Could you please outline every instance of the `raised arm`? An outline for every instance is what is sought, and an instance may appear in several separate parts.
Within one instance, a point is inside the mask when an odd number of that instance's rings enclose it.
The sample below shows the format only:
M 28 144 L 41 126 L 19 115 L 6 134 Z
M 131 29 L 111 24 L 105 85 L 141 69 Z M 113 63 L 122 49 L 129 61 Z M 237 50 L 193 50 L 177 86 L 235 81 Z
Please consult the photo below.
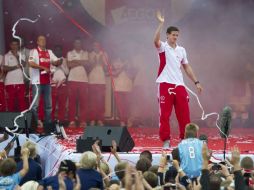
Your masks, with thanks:
M 23 166 L 22 171 L 21 169 L 19 173 L 21 177 L 24 177 L 27 173 L 29 170 L 28 157 L 29 159 L 29 150 L 27 148 L 23 148 L 21 151 L 22 158 L 23 162 Z
M 154 43 L 156 48 L 159 48 L 161 46 L 160 35 L 161 32 L 163 27 L 164 21 L 164 16 L 162 16 L 160 10 L 159 12 L 158 10 L 156 15 L 158 22 L 159 20 L 159 24 L 155 32 L 154 39 Z

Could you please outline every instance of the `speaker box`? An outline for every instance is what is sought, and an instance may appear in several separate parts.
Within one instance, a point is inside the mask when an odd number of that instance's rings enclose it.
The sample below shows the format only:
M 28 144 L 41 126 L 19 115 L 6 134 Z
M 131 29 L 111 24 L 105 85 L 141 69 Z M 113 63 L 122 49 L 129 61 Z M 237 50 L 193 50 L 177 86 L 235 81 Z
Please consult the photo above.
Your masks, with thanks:
M 0 112 L 0 127 L 7 127 L 11 129 L 12 128 L 14 128 L 14 119 L 21 114 L 19 113 L 21 112 Z M 18 124 L 19 128 L 23 128 L 23 129 L 27 127 L 28 128 L 30 128 L 31 127 L 32 113 L 29 111 L 24 114 L 24 117 L 21 117 L 16 120 L 17 124 Z
M 77 140 L 77 151 L 80 152 L 81 148 L 83 152 L 88 150 L 91 150 L 91 146 L 96 140 L 100 140 L 101 146 L 101 150 L 104 152 L 111 152 L 110 147 L 112 147 L 112 140 L 115 140 L 117 145 L 117 151 L 120 152 L 127 152 L 131 151 L 135 144 L 126 127 L 108 127 L 104 126 L 104 127 L 89 126 L 85 128 L 82 138 Z M 82 139 L 83 141 L 83 147 L 82 144 Z M 79 149 L 78 151 L 78 145 Z

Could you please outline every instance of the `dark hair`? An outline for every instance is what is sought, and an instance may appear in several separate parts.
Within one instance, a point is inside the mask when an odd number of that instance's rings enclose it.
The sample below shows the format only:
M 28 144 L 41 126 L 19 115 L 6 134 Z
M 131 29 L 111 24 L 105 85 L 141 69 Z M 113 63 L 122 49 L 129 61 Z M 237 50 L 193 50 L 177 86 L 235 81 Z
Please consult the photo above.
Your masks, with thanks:
M 152 153 L 148 150 L 144 150 L 144 151 L 140 153 L 140 158 L 146 158 L 150 160 L 152 163 Z
M 197 125 L 193 123 L 190 123 L 186 125 L 185 132 L 185 138 L 197 138 L 197 136 L 199 129 L 198 125 Z
M 60 163 L 59 172 L 64 171 L 68 174 L 70 173 L 68 172 L 72 172 L 74 175 L 75 178 L 76 171 L 76 167 L 75 163 L 70 160 L 64 160 Z
M 172 159 L 175 160 L 176 160 L 180 163 L 181 160 L 180 159 L 179 151 L 178 148 L 174 148 L 171 153 L 172 155 Z
M 19 39 L 15 38 L 12 38 L 10 42 L 11 43 L 15 42 L 20 43 Z
M 179 29 L 178 28 L 174 26 L 171 26 L 167 28 L 167 32 L 165 33 L 169 34 L 174 31 L 180 32 L 179 31 Z
M 146 171 L 143 175 L 145 179 L 152 188 L 155 188 L 158 184 L 158 178 L 156 174 L 150 171 Z
M 244 157 L 241 161 L 241 167 L 248 170 L 252 170 L 254 166 L 254 164 L 252 158 L 248 156 Z
M 149 171 L 148 170 L 151 166 L 151 161 L 147 158 L 141 158 L 136 164 L 136 169 L 142 172 L 143 174 L 145 171 Z
M 166 171 L 165 178 L 165 183 L 171 182 L 169 183 L 175 183 L 175 179 L 178 173 L 175 167 L 174 166 L 170 166 L 172 167 L 169 167 L 168 171 Z
M 122 181 L 123 177 L 124 179 L 125 174 L 125 170 L 128 164 L 127 162 L 121 162 L 117 164 L 114 169 L 115 172 L 117 177 Z
M 159 166 L 158 165 L 154 165 L 150 167 L 148 171 L 150 171 L 156 174 L 157 175 L 158 174 L 158 170 Z
M 221 185 L 222 181 L 220 176 L 216 174 L 211 174 L 209 177 L 210 185 L 210 189 L 213 190 L 220 190 Z
M 15 163 L 14 159 L 10 158 L 6 158 L 8 159 L 3 160 L 0 165 L 0 172 L 3 177 L 9 176 L 15 173 L 16 169 L 16 161 Z

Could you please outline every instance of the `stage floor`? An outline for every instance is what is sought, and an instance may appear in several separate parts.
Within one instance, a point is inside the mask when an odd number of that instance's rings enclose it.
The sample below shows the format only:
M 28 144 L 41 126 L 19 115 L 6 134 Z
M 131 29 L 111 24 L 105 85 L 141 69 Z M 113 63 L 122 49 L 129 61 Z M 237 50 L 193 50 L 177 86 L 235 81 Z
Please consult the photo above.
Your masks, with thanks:
M 144 150 L 149 150 L 154 153 L 160 153 L 161 151 L 162 143 L 159 138 L 158 134 L 159 128 L 128 128 L 129 131 L 135 143 L 135 148 L 130 152 L 135 153 L 139 153 Z M 227 144 L 227 150 L 230 150 L 234 145 L 238 146 L 243 154 L 254 154 L 254 128 L 234 128 L 231 132 Z M 225 140 L 220 137 L 218 129 L 216 127 L 212 128 L 200 128 L 200 134 L 204 134 L 208 136 L 208 147 L 212 150 L 217 154 L 223 153 L 224 141 Z M 60 139 L 57 141 L 67 149 L 74 151 L 76 151 L 76 139 L 80 137 L 83 133 L 84 129 L 82 128 L 65 128 L 68 138 L 63 140 Z M 171 143 L 172 147 L 176 147 L 180 140 L 178 137 L 178 131 L 173 129 L 172 134 Z

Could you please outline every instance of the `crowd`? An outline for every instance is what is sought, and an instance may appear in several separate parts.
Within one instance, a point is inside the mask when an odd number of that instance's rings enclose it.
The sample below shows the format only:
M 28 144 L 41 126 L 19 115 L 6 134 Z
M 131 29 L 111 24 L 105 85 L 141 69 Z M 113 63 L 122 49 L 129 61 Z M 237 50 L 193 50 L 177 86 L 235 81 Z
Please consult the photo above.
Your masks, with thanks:
M 130 71 L 127 59 L 120 57 L 111 58 L 110 63 L 107 53 L 102 49 L 98 43 L 94 42 L 89 51 L 83 48 L 84 43 L 81 38 L 76 38 L 73 43 L 73 49 L 67 52 L 66 59 L 63 53 L 63 47 L 60 45 L 55 45 L 52 51 L 47 49 L 46 36 L 38 36 L 37 41 L 37 46 L 33 49 L 27 49 L 23 40 L 20 45 L 19 39 L 12 39 L 10 42 L 9 51 L 4 55 L 0 57 L 0 112 L 8 111 L 11 112 L 19 112 L 28 108 L 34 100 L 34 103 L 31 110 L 33 114 L 35 122 L 35 126 L 41 127 L 50 123 L 56 119 L 61 123 L 68 121 L 70 127 L 77 125 L 83 127 L 88 124 L 92 126 L 96 125 L 100 126 L 104 126 L 106 85 L 106 77 L 110 75 L 114 78 L 114 92 L 116 99 L 116 104 L 121 127 L 126 125 L 130 117 L 129 104 L 130 93 L 136 82 Z M 136 71 L 136 79 L 140 75 Z M 38 90 L 38 96 L 35 95 Z
M 185 132 L 185 137 L 175 149 L 170 153 L 163 150 L 161 155 L 159 165 L 153 165 L 153 154 L 148 150 L 142 151 L 136 164 L 121 160 L 117 152 L 117 145 L 115 141 L 112 141 L 112 145 L 111 152 L 118 162 L 113 169 L 104 158 L 99 145 L 99 140 L 92 145 L 92 151 L 87 151 L 82 154 L 79 162 L 75 163 L 70 160 L 65 160 L 61 161 L 57 174 L 53 176 L 42 178 L 42 170 L 40 162 L 36 157 L 36 144 L 29 141 L 25 142 L 22 146 L 20 159 L 15 158 L 16 163 L 12 157 L 8 157 L 8 153 L 13 144 L 9 145 L 5 149 L 1 151 L 0 172 L 0 189 L 12 190 L 10 189 L 41 190 L 45 189 L 62 190 L 92 190 L 101 189 L 118 190 L 122 189 L 133 190 L 150 190 L 154 189 L 169 190 L 177 189 L 184 190 L 242 190 L 253 189 L 253 161 L 251 157 L 247 156 L 241 158 L 240 151 L 237 147 L 232 148 L 230 159 L 217 163 L 213 163 L 211 157 L 213 156 L 206 143 L 198 139 L 198 125 L 191 123 L 187 125 Z M 1 137 L 1 142 L 9 138 L 7 134 Z

